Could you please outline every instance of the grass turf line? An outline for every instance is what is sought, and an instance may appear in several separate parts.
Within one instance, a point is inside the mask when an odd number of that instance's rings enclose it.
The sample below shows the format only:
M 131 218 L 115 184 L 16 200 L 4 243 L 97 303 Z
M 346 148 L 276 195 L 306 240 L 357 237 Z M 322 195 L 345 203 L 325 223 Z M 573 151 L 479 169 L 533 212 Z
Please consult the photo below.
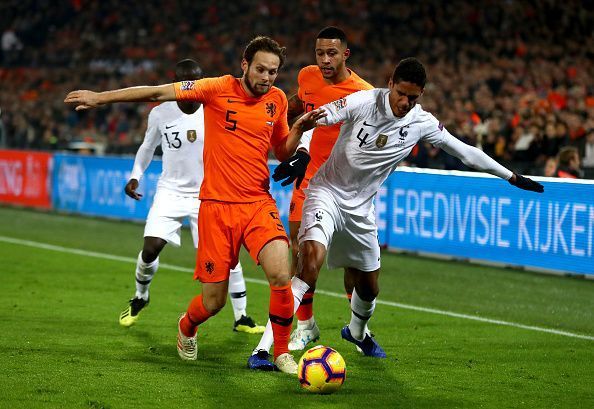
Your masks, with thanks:
M 232 310 L 227 306 L 220 315 L 204 324 L 199 335 L 199 360 L 193 363 L 180 362 L 175 351 L 175 320 L 198 289 L 189 274 L 176 274 L 164 268 L 158 272 L 152 287 L 151 303 L 136 326 L 128 330 L 118 327 L 117 316 L 133 292 L 133 266 L 117 260 L 101 260 L 80 255 L 62 254 L 5 243 L 0 248 L 0 269 L 4 281 L 0 291 L 0 319 L 3 335 L 0 339 L 0 407 L 167 407 L 189 405 L 204 407 L 269 407 L 274 405 L 308 407 L 520 407 L 589 407 L 594 403 L 591 387 L 593 383 L 591 341 L 570 338 L 379 305 L 370 326 L 391 357 L 384 361 L 361 358 L 337 333 L 350 317 L 346 301 L 328 297 L 316 297 L 314 308 L 323 334 L 320 342 L 338 349 L 344 356 L 349 370 L 344 388 L 332 396 L 304 396 L 295 379 L 279 374 L 253 373 L 244 368 L 247 356 L 257 341 L 256 337 L 231 332 Z M 592 284 L 586 281 L 384 254 L 381 299 L 400 302 L 592 334 Z M 1 234 L 131 258 L 136 256 L 142 243 L 140 225 L 0 208 Z M 262 323 L 266 317 L 268 288 L 248 283 L 248 309 Z M 192 267 L 194 254 L 191 245 L 177 249 L 169 247 L 163 252 L 163 263 Z M 323 271 L 319 288 L 334 293 L 341 291 L 342 274 L 338 271 Z M 261 280 L 264 274 L 243 256 L 247 277 Z M 185 231 L 184 244 L 192 243 Z

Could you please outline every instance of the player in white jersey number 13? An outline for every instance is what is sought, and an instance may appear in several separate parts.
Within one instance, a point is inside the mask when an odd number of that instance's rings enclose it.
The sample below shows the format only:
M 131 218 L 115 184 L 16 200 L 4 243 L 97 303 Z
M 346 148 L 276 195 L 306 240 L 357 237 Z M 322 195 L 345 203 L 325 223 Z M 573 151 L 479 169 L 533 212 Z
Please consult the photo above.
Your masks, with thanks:
M 125 188 L 126 194 L 137 201 L 143 196 L 137 190 L 141 178 L 151 161 L 156 147 L 160 144 L 163 152 L 163 170 L 158 182 L 157 191 L 147 219 L 144 234 L 144 246 L 138 257 L 135 275 L 136 281 L 136 292 L 129 305 L 120 315 L 119 323 L 127 328 L 137 322 L 140 312 L 149 302 L 149 287 L 159 264 L 159 254 L 168 242 L 177 247 L 181 244 L 181 227 L 184 219 L 188 218 L 195 249 L 198 244 L 197 222 L 200 204 L 198 197 L 203 178 L 204 110 L 200 103 L 192 102 L 165 102 L 150 111 L 145 138 L 137 153 L 130 178 Z M 233 330 L 250 333 L 263 333 L 264 327 L 256 324 L 246 311 L 246 287 L 241 264 L 230 271 L 229 290 L 235 317 Z M 179 62 L 176 66 L 175 81 L 194 80 L 202 78 L 202 71 L 195 61 L 188 59 Z
M 374 211 L 373 200 L 381 185 L 418 142 L 426 141 L 461 159 L 467 166 L 495 175 L 522 189 L 541 193 L 545 190 L 540 184 L 506 169 L 480 150 L 462 142 L 450 134 L 436 118 L 417 104 L 424 90 L 426 75 L 423 65 L 415 58 L 406 58 L 398 64 L 389 82 L 389 88 L 361 91 L 320 107 L 328 115 L 318 121 L 318 125 L 330 125 L 342 122 L 340 134 L 329 158 L 310 181 L 303 208 L 303 216 L 299 233 L 299 254 L 297 274 L 292 283 L 294 294 L 299 294 L 315 284 L 325 257 L 330 268 L 348 268 L 356 271 L 355 289 L 352 296 L 350 323 L 341 330 L 341 337 L 356 345 L 368 356 L 383 358 L 386 354 L 376 341 L 366 333 L 366 326 L 373 313 L 379 290 L 380 255 Z M 272 176 L 277 180 L 295 176 L 289 166 L 278 166 L 282 172 Z M 303 138 L 299 149 L 308 149 L 308 140 Z

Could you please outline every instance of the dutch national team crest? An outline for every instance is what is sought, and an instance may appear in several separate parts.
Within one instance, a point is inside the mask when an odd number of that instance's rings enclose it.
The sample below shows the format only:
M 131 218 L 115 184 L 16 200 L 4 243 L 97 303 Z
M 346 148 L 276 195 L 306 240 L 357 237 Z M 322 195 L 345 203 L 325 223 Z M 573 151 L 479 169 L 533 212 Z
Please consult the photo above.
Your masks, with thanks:
M 272 103 L 266 103 L 266 112 L 270 117 L 274 117 L 274 116 L 276 112 L 276 104 L 271 102 Z
M 388 135 L 384 134 L 379 134 L 379 135 L 376 140 L 376 147 L 379 148 L 383 148 L 386 144 L 388 140 Z
M 197 133 L 196 130 L 188 130 L 187 133 L 187 140 L 192 143 L 196 141 L 197 137 Z

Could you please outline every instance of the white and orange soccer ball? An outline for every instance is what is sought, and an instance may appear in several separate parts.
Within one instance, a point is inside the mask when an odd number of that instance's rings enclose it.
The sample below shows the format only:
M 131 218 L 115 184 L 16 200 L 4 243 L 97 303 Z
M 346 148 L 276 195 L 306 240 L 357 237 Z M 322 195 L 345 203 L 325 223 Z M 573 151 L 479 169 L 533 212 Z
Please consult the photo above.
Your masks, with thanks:
M 319 345 L 306 351 L 299 361 L 298 368 L 298 375 L 299 381 L 302 387 L 307 390 L 314 393 L 329 394 L 338 390 L 344 382 L 346 377 L 346 365 L 344 360 L 340 354 L 335 350 L 329 347 Z

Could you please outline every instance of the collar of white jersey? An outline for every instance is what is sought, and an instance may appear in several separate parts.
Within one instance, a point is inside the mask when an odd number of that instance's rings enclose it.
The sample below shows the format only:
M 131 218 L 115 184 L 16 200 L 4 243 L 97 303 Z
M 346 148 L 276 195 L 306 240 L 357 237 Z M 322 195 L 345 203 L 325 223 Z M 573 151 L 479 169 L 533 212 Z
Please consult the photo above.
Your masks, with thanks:
M 411 122 L 413 117 L 414 117 L 417 110 L 419 109 L 420 105 L 417 103 L 404 117 L 400 118 L 395 116 L 391 108 L 389 99 L 390 91 L 389 89 L 386 89 L 386 92 L 384 96 L 384 109 L 388 118 L 396 121 Z

